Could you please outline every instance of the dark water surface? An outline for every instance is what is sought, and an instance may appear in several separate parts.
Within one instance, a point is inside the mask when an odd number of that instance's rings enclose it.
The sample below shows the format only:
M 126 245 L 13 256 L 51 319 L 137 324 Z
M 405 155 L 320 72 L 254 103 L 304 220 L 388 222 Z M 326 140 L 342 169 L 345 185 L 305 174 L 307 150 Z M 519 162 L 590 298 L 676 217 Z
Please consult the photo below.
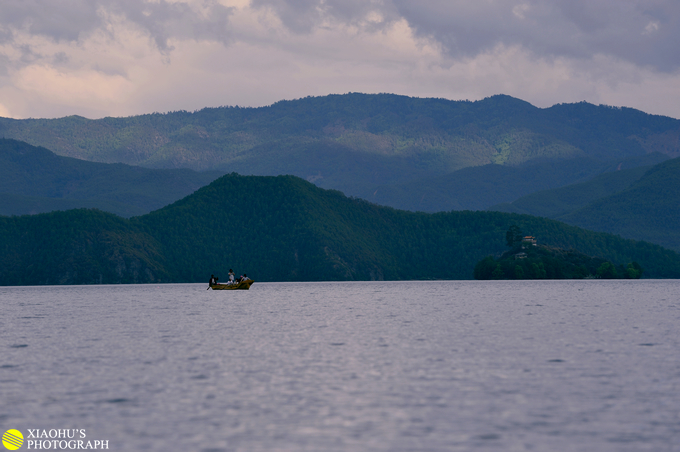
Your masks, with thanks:
M 109 440 L 109 450 L 122 451 L 606 451 L 680 451 L 680 280 L 593 281 L 301 283 L 254 284 L 250 291 L 206 291 L 206 285 L 159 285 L 27 287 L 0 287 L 0 433 L 16 428 L 26 436 L 28 429 L 86 429 L 88 440 Z

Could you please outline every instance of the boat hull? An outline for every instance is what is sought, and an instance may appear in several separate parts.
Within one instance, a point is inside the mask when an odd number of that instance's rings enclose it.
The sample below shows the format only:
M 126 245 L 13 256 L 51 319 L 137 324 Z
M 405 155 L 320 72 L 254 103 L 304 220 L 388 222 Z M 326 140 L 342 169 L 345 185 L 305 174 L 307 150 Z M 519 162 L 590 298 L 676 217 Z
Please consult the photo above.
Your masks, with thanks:
M 249 290 L 250 286 L 255 282 L 252 280 L 248 280 L 246 281 L 242 281 L 238 283 L 234 284 L 226 284 L 220 283 L 209 286 L 213 290 Z

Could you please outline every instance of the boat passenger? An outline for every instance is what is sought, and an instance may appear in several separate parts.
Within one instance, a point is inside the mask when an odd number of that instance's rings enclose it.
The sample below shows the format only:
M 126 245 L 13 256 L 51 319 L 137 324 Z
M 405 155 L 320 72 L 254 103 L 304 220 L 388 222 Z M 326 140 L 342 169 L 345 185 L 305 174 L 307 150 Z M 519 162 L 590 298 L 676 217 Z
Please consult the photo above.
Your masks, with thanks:
M 249 279 L 245 273 L 244 273 L 241 278 L 241 281 L 246 281 L 250 279 L 250 277 Z
M 235 275 L 232 269 L 229 269 L 229 279 L 228 283 L 230 284 L 234 284 L 235 282 Z
M 217 280 L 219 279 L 212 274 L 211 275 L 209 283 L 209 286 L 212 286 L 217 284 Z

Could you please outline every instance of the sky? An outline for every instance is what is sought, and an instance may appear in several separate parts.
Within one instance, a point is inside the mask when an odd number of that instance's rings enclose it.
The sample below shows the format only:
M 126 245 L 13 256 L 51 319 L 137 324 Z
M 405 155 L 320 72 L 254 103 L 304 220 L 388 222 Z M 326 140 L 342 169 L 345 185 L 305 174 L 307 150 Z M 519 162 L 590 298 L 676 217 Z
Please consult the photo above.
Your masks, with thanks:
M 508 94 L 541 107 L 580 101 L 633 108 L 680 119 L 680 0 L 175 0 L 2 0 L 0 7 L 0 116 L 16 118 L 49 118 L 78 115 L 93 119 L 108 116 L 125 116 L 230 105 L 254 107 L 269 105 L 280 100 L 351 92 L 386 93 L 457 100 L 477 100 L 497 94 Z

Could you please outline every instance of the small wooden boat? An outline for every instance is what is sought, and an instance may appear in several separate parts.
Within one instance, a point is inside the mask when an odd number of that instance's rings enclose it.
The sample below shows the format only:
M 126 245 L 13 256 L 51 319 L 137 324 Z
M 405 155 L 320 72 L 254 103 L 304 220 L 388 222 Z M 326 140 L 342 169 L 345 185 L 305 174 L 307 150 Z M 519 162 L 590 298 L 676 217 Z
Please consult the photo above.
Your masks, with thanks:
M 250 286 L 255 282 L 250 279 L 238 282 L 233 284 L 219 283 L 210 286 L 210 289 L 215 290 L 249 290 Z

